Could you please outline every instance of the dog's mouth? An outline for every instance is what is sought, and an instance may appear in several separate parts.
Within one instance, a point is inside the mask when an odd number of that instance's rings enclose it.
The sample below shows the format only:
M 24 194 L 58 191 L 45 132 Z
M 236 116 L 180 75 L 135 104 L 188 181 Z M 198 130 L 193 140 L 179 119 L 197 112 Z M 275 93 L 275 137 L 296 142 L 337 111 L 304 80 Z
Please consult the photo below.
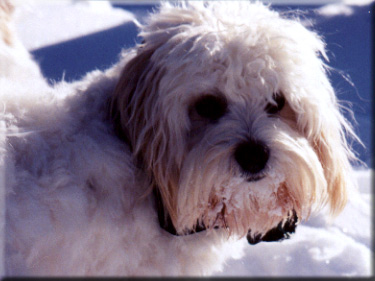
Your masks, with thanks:
M 283 220 L 275 227 L 271 229 L 264 235 L 258 234 L 253 234 L 249 229 L 247 236 L 247 240 L 249 244 L 253 245 L 257 244 L 261 242 L 272 242 L 281 241 L 285 239 L 289 239 L 293 233 L 294 233 L 299 222 L 299 219 L 295 210 L 291 210 L 291 215 L 287 218 Z M 181 235 L 176 230 L 172 222 L 170 217 L 165 215 L 163 204 L 160 193 L 157 188 L 154 188 L 154 196 L 155 198 L 159 224 L 162 229 L 175 236 L 183 236 L 190 235 L 208 230 L 204 224 L 197 223 L 195 228 Z M 224 226 L 214 226 L 213 229 L 217 229 L 227 227 L 224 222 Z
M 257 174 L 255 175 L 250 175 L 246 178 L 247 182 L 256 182 L 261 180 L 267 176 L 264 174 Z

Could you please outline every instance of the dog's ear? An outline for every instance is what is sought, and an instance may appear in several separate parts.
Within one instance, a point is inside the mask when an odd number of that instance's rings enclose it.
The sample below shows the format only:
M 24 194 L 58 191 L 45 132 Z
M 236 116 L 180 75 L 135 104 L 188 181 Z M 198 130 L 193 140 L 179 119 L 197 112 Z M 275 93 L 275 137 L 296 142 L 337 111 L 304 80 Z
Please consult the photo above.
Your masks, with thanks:
M 349 124 L 339 112 L 336 106 L 329 111 L 333 114 L 321 120 L 321 128 L 317 136 L 313 141 L 315 150 L 322 165 L 327 184 L 327 199 L 330 206 L 330 211 L 333 216 L 338 215 L 344 208 L 347 202 L 347 187 L 355 184 L 353 178 L 350 160 L 355 160 L 356 158 L 348 144 L 346 139 L 347 135 L 355 136 Z
M 143 110 L 144 107 L 139 105 L 144 101 L 146 96 L 150 90 L 146 87 L 144 87 L 143 92 L 136 88 L 142 87 L 142 85 L 147 85 L 146 74 L 147 69 L 150 68 L 150 58 L 153 54 L 153 50 L 141 51 L 126 64 L 121 74 L 110 102 L 110 116 L 114 124 L 116 133 L 118 136 L 129 144 L 131 149 L 133 149 L 134 142 L 132 141 L 129 127 L 131 118 L 136 114 L 135 107 L 138 107 L 138 117 L 144 116 Z M 142 96 L 138 98 L 137 94 Z M 140 122 L 142 120 L 136 120 Z
M 136 56 L 127 63 L 122 72 L 112 97 L 111 104 L 111 114 L 117 134 L 130 145 L 136 165 L 146 172 L 151 182 L 150 186 L 158 188 L 161 196 L 166 218 L 169 216 L 174 223 L 176 220 L 176 203 L 178 176 L 178 166 L 171 162 L 169 158 L 170 154 L 167 150 L 176 146 L 166 142 L 172 139 L 170 135 L 174 133 L 169 131 L 163 119 L 163 114 L 160 114 L 161 102 L 159 98 L 159 84 L 165 72 L 163 68 L 152 60 L 155 49 L 147 48 L 140 48 Z

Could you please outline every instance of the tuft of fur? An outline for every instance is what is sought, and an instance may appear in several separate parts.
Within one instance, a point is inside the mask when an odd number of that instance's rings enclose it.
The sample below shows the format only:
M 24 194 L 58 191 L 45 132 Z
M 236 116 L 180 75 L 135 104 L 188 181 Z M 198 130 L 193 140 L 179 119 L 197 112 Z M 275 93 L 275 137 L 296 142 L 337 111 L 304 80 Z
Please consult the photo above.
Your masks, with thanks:
M 355 136 L 349 123 L 344 118 L 327 75 L 324 44 L 320 37 L 296 20 L 284 18 L 261 3 L 235 2 L 220 2 L 162 3 L 159 12 L 152 14 L 140 32 L 143 43 L 123 52 L 118 63 L 106 71 L 93 71 L 80 81 L 49 86 L 24 48 L 2 41 L 0 47 L 0 62 L 8 67 L 0 72 L 0 99 L 4 107 L 0 114 L 0 162 L 5 171 L 5 204 L 4 267 L 6 276 L 61 276 L 104 275 L 155 276 L 208 275 L 221 269 L 226 259 L 239 255 L 244 244 L 240 239 L 246 236 L 261 237 L 294 214 L 302 220 L 328 204 L 332 214 L 338 214 L 347 203 L 346 186 L 352 184 L 350 160 L 356 159 L 346 139 Z M 236 161 L 234 154 L 238 144 L 257 139 L 268 147 L 271 155 L 257 180 L 250 179 Z M 193 111 L 197 100 L 208 95 L 225 100 L 226 109 L 218 120 L 208 120 Z M 172 235 L 160 227 L 153 189 L 160 193 L 166 221 L 169 217 L 179 236 Z M 285 106 L 275 114 L 266 113 L 265 107 L 276 104 L 275 93 L 285 97 Z M 3 50 L 11 52 L 12 57 L 2 56 Z M 204 226 L 206 231 L 194 233 L 199 226 Z

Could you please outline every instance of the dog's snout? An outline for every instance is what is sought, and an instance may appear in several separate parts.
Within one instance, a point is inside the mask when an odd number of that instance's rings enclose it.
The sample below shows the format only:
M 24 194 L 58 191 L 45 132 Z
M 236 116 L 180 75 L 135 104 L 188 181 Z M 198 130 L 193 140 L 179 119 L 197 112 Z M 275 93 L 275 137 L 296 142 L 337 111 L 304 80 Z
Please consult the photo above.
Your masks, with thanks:
M 249 141 L 242 143 L 238 145 L 235 151 L 235 159 L 242 169 L 246 173 L 256 174 L 262 171 L 265 167 L 269 158 L 270 153 L 269 149 L 266 145 L 259 141 L 253 140 L 249 140 Z

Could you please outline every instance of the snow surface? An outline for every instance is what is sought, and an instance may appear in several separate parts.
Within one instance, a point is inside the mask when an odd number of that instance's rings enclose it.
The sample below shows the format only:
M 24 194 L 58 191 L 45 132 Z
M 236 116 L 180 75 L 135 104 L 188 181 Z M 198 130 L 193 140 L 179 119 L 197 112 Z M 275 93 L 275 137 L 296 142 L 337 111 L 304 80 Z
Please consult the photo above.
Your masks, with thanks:
M 349 202 L 343 213 L 332 222 L 327 221 L 326 217 L 323 213 L 301 224 L 291 239 L 281 242 L 261 243 L 254 246 L 246 245 L 244 253 L 239 253 L 238 259 L 229 261 L 221 272 L 215 275 L 220 276 L 368 276 L 372 275 L 371 215 L 372 197 L 372 170 L 363 168 L 356 168 L 355 175 L 359 186 L 358 190 L 349 190 Z M 120 25 L 139 16 L 111 6 L 109 2 L 97 1 L 59 1 L 49 2 L 29 1 L 25 4 L 18 1 L 17 19 L 16 26 L 22 40 L 29 50 L 34 50 Z M 248 243 L 245 239 L 238 243 Z
M 69 40 L 85 35 L 111 28 L 134 19 L 133 14 L 122 9 L 113 9 L 109 1 L 68 1 L 64 0 L 54 1 L 27 0 L 29 1 L 16 0 L 17 6 L 15 18 L 17 22 L 17 31 L 22 39 L 25 46 L 30 50 L 32 50 Z

